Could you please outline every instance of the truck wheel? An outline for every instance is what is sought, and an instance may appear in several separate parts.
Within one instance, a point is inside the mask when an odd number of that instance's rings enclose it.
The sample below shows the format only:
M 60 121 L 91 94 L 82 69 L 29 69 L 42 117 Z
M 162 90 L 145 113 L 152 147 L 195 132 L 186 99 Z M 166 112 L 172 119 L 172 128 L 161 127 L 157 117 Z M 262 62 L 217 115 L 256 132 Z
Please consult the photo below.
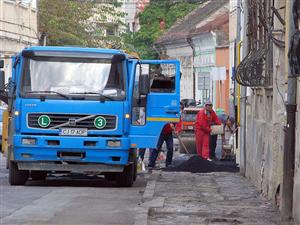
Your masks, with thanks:
M 116 178 L 117 184 L 120 187 L 131 187 L 133 185 L 134 179 L 134 165 L 133 163 L 125 167 L 124 170 L 122 173 L 117 174 Z
M 104 174 L 105 180 L 110 181 L 115 181 L 116 179 L 116 174 L 114 173 L 106 173 Z
M 30 175 L 33 181 L 34 180 L 45 180 L 47 175 L 47 171 L 32 171 L 31 170 Z
M 136 157 L 133 164 L 134 168 L 134 172 L 133 181 L 136 181 L 137 175 L 137 159 Z
M 27 170 L 19 170 L 16 162 L 9 161 L 9 181 L 10 185 L 24 185 L 27 180 L 29 176 L 29 171 Z

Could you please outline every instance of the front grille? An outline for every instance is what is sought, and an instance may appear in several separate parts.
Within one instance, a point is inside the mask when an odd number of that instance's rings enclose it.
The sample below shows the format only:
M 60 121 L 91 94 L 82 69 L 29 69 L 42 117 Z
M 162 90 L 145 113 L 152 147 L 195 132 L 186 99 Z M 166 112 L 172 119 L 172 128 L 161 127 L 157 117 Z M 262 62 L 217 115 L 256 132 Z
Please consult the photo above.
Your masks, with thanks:
M 62 128 L 86 128 L 89 130 L 112 130 L 116 128 L 116 116 L 112 115 L 98 115 L 76 114 L 57 114 L 37 113 L 29 113 L 27 118 L 28 122 L 28 127 L 32 128 L 45 129 L 53 129 L 53 127 L 66 123 L 70 123 L 57 128 L 57 129 Z M 105 127 L 104 127 L 100 129 L 96 128 L 94 124 L 94 119 L 99 116 L 105 117 L 106 123 Z M 48 127 L 41 127 L 38 122 L 38 120 L 41 115 L 45 115 L 49 117 L 51 121 Z M 88 118 L 78 122 L 74 123 L 74 121 L 88 116 L 93 116 L 90 118 Z

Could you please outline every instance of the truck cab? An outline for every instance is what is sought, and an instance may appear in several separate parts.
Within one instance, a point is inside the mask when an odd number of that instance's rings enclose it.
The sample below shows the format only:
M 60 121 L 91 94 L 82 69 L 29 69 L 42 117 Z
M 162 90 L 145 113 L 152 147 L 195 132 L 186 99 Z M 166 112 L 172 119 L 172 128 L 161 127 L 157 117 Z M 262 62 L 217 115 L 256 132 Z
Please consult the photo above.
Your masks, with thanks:
M 8 104 L 7 129 L 6 145 L 7 166 L 9 170 L 9 181 L 11 185 L 23 185 L 29 177 L 33 179 L 45 179 L 48 172 L 56 171 L 103 174 L 107 179 L 115 179 L 119 186 L 131 186 L 136 178 L 136 148 L 151 148 L 155 147 L 162 128 L 166 123 L 178 121 L 179 105 L 179 85 L 180 69 L 178 60 L 140 60 L 130 56 L 119 50 L 71 47 L 31 47 L 25 49 L 13 58 L 13 70 L 8 85 L 4 85 L 4 73 L 0 78 L 0 98 Z M 151 86 L 157 75 L 152 68 L 162 68 L 160 73 L 171 81 L 171 89 L 162 87 L 162 91 L 152 90 Z M 136 123 L 142 111 L 144 112 L 144 122 Z

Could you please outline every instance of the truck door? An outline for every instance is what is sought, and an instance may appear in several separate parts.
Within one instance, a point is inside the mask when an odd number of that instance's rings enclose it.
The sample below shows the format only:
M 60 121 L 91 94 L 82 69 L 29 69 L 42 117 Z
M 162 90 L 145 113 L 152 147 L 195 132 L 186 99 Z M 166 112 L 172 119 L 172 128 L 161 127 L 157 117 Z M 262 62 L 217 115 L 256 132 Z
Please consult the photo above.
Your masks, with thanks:
M 180 63 L 176 60 L 142 60 L 133 63 L 134 77 L 132 77 L 131 84 L 132 95 L 130 100 L 131 104 L 131 119 L 129 133 L 132 148 L 155 148 L 160 134 L 165 124 L 171 122 L 175 123 L 179 121 L 180 101 Z M 144 92 L 146 88 L 148 91 Z

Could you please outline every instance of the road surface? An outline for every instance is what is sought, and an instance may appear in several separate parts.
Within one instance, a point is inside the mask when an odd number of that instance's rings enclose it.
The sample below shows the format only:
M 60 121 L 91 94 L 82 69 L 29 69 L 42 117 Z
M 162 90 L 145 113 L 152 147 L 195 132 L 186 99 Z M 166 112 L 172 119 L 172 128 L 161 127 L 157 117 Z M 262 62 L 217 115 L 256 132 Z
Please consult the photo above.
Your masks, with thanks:
M 65 175 L 48 177 L 46 181 L 28 181 L 25 186 L 10 186 L 8 183 L 8 174 L 5 168 L 5 160 L 1 154 L 0 163 L 0 225 L 17 225 L 21 224 L 36 225 L 100 225 L 104 224 L 125 225 L 134 224 L 135 213 L 135 209 L 141 199 L 142 194 L 146 184 L 145 178 L 140 176 L 132 188 L 120 188 L 111 183 L 106 182 L 103 178 L 91 177 L 83 177 L 78 175 L 68 176 Z

